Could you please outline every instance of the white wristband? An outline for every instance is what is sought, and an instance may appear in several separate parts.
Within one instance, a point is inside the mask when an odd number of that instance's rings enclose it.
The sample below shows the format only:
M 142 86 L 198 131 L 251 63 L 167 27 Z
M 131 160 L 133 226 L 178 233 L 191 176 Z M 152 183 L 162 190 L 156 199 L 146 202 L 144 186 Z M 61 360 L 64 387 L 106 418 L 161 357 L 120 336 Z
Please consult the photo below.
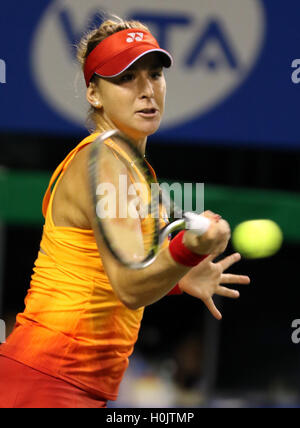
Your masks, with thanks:
M 186 212 L 185 211 L 184 216 L 186 223 L 186 229 L 189 230 L 194 231 L 192 232 L 200 236 L 207 232 L 209 228 L 211 223 L 210 220 L 202 215 L 197 214 L 193 212 Z

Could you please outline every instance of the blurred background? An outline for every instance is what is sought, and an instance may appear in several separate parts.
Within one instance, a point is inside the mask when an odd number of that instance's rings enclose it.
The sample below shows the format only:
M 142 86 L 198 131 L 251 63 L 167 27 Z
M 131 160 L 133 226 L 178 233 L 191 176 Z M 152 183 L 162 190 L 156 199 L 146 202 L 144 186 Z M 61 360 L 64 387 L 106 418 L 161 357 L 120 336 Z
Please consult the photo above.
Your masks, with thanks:
M 3 2 L 0 14 L 0 316 L 6 321 L 8 334 L 13 325 L 16 313 L 22 310 L 42 232 L 41 202 L 51 174 L 72 148 L 88 134 L 83 80 L 76 62 L 74 47 L 86 29 L 101 23 L 100 11 L 141 20 L 148 25 L 162 47 L 174 54 L 175 66 L 166 72 L 168 87 L 166 116 L 160 132 L 149 139 L 147 156 L 162 180 L 205 184 L 205 207 L 222 215 L 233 228 L 243 220 L 268 218 L 278 223 L 284 233 L 284 242 L 279 252 L 272 257 L 254 260 L 243 259 L 230 271 L 251 276 L 251 285 L 237 287 L 242 295 L 238 301 L 214 299 L 223 316 L 222 322 L 215 321 L 201 302 L 186 295 L 167 297 L 147 308 L 138 341 L 117 402 L 109 405 L 119 407 L 221 407 L 300 406 L 300 345 L 292 342 L 292 321 L 300 318 L 299 260 L 300 240 L 300 134 L 299 119 L 300 81 L 300 31 L 299 26 L 300 6 L 298 1 L 266 0 L 172 0 L 144 2 L 139 0 L 43 0 L 29 0 L 25 2 Z

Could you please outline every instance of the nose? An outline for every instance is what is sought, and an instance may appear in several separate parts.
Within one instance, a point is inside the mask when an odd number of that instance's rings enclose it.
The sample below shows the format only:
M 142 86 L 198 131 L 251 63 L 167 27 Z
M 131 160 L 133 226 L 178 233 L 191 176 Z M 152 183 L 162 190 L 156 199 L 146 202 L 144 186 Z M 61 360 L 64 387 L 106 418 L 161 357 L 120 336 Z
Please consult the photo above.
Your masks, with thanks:
M 148 73 L 144 72 L 146 73 L 141 73 L 139 76 L 138 82 L 139 86 L 140 98 L 153 98 L 154 96 L 154 91 L 153 84 L 150 77 L 149 77 Z

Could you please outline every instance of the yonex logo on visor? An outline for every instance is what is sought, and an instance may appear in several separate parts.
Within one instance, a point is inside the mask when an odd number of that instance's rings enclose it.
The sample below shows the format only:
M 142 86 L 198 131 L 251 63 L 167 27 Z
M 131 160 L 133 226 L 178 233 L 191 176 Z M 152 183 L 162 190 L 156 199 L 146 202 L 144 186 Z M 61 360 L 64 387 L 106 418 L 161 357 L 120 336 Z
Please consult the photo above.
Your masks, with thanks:
M 113 77 L 117 76 L 127 69 L 136 61 L 147 53 L 156 52 L 160 53 L 163 66 L 170 67 L 173 61 L 171 55 L 166 51 L 161 49 L 156 39 L 148 32 L 143 30 L 131 31 L 127 29 L 118 32 L 108 37 L 98 44 L 86 59 L 84 70 L 86 85 L 89 86 L 90 81 L 94 74 L 103 77 Z
M 128 37 L 129 36 L 126 41 L 128 42 L 126 43 L 131 43 L 135 41 L 139 42 L 143 40 L 144 36 L 144 34 L 140 32 L 135 32 L 137 33 L 128 33 Z

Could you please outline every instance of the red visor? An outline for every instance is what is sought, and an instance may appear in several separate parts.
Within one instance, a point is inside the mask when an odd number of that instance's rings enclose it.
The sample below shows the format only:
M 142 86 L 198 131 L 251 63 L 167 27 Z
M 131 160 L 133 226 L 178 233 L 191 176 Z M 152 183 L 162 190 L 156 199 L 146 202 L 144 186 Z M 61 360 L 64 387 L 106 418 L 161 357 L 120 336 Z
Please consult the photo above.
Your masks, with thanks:
M 112 35 L 103 40 L 87 57 L 84 69 L 84 74 L 87 87 L 94 74 L 104 77 L 113 77 L 119 75 L 128 68 L 136 61 L 146 54 L 152 52 L 160 52 L 162 57 L 163 65 L 168 68 L 172 65 L 173 60 L 170 54 L 166 51 L 160 48 L 158 43 L 154 37 L 149 33 L 145 31 L 136 29 L 123 30 Z

